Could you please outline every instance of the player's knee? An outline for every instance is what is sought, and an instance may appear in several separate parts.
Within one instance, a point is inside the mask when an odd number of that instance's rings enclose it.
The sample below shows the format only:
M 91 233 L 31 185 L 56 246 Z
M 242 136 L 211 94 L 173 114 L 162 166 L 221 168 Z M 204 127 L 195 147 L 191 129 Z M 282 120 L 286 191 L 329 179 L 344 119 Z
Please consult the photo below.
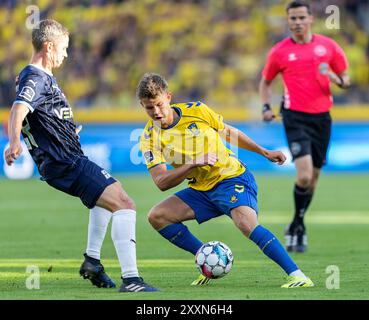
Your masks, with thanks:
M 306 188 L 311 187 L 313 180 L 312 176 L 309 174 L 303 174 L 298 176 L 297 183 L 300 187 Z
M 118 205 L 123 209 L 127 209 L 136 210 L 136 207 L 134 201 L 128 196 L 121 193 L 120 195 L 119 193 Z
M 116 185 L 116 187 L 113 198 L 112 197 L 110 205 L 111 207 L 111 211 L 114 212 L 119 210 L 126 209 L 136 210 L 135 204 L 133 200 L 122 190 L 120 183 Z
M 159 207 L 154 206 L 150 211 L 148 215 L 148 220 L 151 225 L 156 229 L 162 227 L 166 220 L 165 217 L 165 212 Z
M 251 233 L 255 226 L 251 223 L 245 219 L 241 219 L 236 221 L 235 222 L 236 226 L 242 233 L 248 237 Z
M 236 226 L 244 235 L 248 237 L 257 224 L 257 219 L 249 216 L 243 213 L 233 212 L 235 213 L 231 216 Z

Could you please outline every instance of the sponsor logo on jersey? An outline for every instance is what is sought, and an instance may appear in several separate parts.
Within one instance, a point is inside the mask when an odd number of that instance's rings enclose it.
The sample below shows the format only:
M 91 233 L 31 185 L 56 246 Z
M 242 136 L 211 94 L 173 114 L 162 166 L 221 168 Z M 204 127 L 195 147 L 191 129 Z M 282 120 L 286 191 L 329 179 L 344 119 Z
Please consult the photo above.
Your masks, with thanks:
M 64 120 L 70 119 L 73 118 L 73 113 L 71 108 L 69 107 L 64 107 L 57 110 L 58 109 L 54 109 L 54 113 L 56 114 L 59 119 Z
M 31 84 L 35 87 L 36 87 L 37 82 L 30 79 L 27 81 L 32 83 Z
M 288 56 L 288 61 L 293 61 L 297 60 L 296 54 L 294 53 L 290 53 Z
M 33 99 L 35 95 L 35 93 L 34 89 L 29 86 L 24 86 L 21 91 L 19 95 L 19 97 L 21 97 L 31 102 Z

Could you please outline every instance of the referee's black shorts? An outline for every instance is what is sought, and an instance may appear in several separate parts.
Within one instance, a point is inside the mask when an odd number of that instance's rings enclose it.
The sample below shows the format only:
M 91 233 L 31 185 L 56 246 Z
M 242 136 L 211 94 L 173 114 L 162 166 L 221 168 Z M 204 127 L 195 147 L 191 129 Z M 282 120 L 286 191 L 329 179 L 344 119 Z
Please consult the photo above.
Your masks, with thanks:
M 332 120 L 329 112 L 314 114 L 294 111 L 282 108 L 281 112 L 285 131 L 291 153 L 294 161 L 297 158 L 310 154 L 312 157 L 314 168 L 321 168 L 326 162 L 326 156 L 331 134 L 331 126 Z

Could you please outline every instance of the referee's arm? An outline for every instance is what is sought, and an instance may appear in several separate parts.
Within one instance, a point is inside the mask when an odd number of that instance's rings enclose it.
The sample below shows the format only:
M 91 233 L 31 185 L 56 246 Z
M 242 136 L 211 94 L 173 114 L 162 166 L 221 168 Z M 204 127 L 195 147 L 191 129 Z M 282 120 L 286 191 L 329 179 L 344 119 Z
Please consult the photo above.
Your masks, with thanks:
M 345 71 L 337 75 L 333 71 L 329 71 L 329 73 L 328 73 L 330 81 L 335 84 L 339 87 L 343 89 L 347 89 L 350 87 L 351 83 L 350 77 L 349 76 L 347 72 Z
M 259 92 L 260 96 L 263 106 L 262 114 L 263 118 L 263 120 L 268 122 L 274 120 L 275 116 L 270 106 L 270 104 L 272 93 L 271 87 L 272 81 L 267 81 L 263 75 L 259 84 Z

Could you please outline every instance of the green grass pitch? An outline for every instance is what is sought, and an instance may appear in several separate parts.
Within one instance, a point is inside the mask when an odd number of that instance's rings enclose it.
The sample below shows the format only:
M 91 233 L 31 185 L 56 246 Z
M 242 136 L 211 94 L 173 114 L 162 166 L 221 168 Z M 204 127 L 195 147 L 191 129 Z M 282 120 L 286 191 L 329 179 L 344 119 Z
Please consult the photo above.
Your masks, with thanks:
M 116 289 L 100 289 L 92 286 L 88 280 L 83 280 L 78 273 L 86 243 L 88 216 L 88 211 L 79 200 L 52 189 L 47 184 L 37 180 L 19 181 L 0 180 L 0 299 L 110 299 L 205 300 L 232 299 L 237 300 L 260 299 L 369 299 L 369 282 L 368 278 L 369 260 L 369 175 L 332 175 L 324 174 L 321 178 L 313 203 L 306 217 L 309 240 L 309 251 L 304 254 L 291 254 L 297 264 L 317 285 L 313 288 L 289 290 L 279 288 L 286 281 L 284 272 L 261 253 L 258 247 L 242 236 L 228 217 L 221 217 L 207 222 L 199 226 L 195 221 L 186 223 L 194 234 L 203 241 L 220 240 L 230 246 L 235 257 L 234 265 L 229 275 L 214 281 L 206 287 L 193 287 L 189 285 L 198 275 L 192 255 L 176 248 L 154 231 L 148 223 L 146 217 L 149 210 L 153 205 L 171 194 L 174 190 L 163 193 L 158 190 L 148 176 L 120 177 L 124 187 L 137 204 L 137 253 L 139 270 L 145 280 L 161 289 L 159 293 L 120 294 Z M 292 213 L 292 188 L 294 180 L 292 176 L 271 176 L 255 173 L 259 188 L 260 223 L 267 227 L 283 242 L 283 228 L 290 220 Z M 120 284 L 120 270 L 109 231 L 102 250 L 102 260 L 109 275 Z M 37 266 L 40 271 L 40 289 L 26 289 L 26 280 L 31 274 L 26 272 L 28 266 Z M 339 267 L 339 289 L 328 289 L 326 285 L 331 275 L 326 270 L 331 265 Z

